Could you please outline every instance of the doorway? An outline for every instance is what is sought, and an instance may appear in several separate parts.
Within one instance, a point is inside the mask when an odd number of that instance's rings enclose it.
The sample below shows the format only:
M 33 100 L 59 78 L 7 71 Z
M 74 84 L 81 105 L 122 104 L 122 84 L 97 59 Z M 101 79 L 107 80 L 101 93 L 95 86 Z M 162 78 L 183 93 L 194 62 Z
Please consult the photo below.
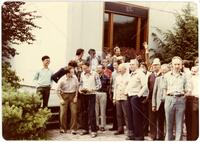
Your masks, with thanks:
M 128 60 L 132 58 L 134 58 L 138 55 L 140 55 L 144 58 L 145 54 L 145 51 L 142 45 L 144 41 L 147 41 L 148 37 L 148 8 L 143 7 L 130 4 L 113 2 L 105 2 L 104 19 L 104 29 L 103 48 L 103 52 L 106 53 L 113 53 L 113 48 L 116 46 L 120 47 L 122 55 L 125 56 Z

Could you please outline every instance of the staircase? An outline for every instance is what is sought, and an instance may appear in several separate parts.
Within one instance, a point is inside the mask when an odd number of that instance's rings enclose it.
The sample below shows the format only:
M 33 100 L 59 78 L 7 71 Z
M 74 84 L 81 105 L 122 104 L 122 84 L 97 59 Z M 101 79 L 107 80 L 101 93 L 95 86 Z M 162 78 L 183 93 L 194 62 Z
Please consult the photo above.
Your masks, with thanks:
M 60 107 L 58 106 L 49 106 L 51 107 L 47 107 L 51 110 L 52 115 L 50 119 L 48 120 L 47 125 L 47 129 L 56 129 L 54 128 L 58 129 L 59 127 L 59 115 Z

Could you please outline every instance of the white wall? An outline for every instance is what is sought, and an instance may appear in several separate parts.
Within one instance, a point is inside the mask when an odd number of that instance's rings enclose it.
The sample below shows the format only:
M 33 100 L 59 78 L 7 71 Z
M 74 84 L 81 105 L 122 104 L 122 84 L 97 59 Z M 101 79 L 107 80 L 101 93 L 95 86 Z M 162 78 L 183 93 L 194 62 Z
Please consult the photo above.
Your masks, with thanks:
M 68 20 L 69 21 L 68 26 L 68 37 L 69 35 L 68 42 L 68 49 L 67 51 L 71 54 L 67 54 L 67 60 L 68 60 L 72 59 L 75 55 L 76 50 L 79 48 L 83 48 L 85 51 L 85 57 L 88 56 L 88 51 L 91 47 L 97 51 L 101 51 L 102 47 L 103 31 L 103 18 L 104 10 L 103 6 L 104 6 L 103 2 L 68 2 L 69 6 L 68 11 L 69 15 Z
M 33 85 L 33 76 L 36 71 L 42 67 L 41 57 L 44 55 L 49 55 L 51 59 L 50 68 L 55 71 L 61 67 L 66 65 L 67 35 L 67 4 L 63 2 L 28 2 L 25 6 L 26 11 L 37 11 L 36 15 L 42 16 L 42 17 L 38 19 L 33 22 L 43 28 L 41 29 L 34 29 L 33 32 L 34 36 L 35 34 L 36 41 L 34 41 L 32 45 L 25 44 L 17 45 L 19 46 L 14 45 L 19 53 L 19 55 L 15 56 L 13 63 L 13 68 L 15 68 L 17 72 L 17 73 L 21 78 L 25 78 L 23 84 Z
M 104 3 L 99 1 L 100 2 L 84 2 L 78 1 L 80 2 L 28 2 L 25 6 L 26 11 L 32 11 L 36 10 L 38 12 L 35 14 L 42 16 L 42 18 L 36 20 L 35 23 L 43 28 L 41 29 L 36 29 L 32 32 L 36 37 L 36 41 L 31 45 L 23 44 L 16 46 L 17 50 L 20 54 L 16 56 L 13 61 L 13 68 L 16 69 L 18 75 L 22 78 L 24 78 L 23 84 L 33 85 L 33 76 L 36 71 L 42 66 L 41 61 L 41 57 L 44 55 L 48 55 L 51 57 L 51 61 L 50 68 L 56 71 L 61 67 L 65 66 L 69 60 L 73 58 L 77 49 L 81 48 L 85 49 L 85 56 L 87 56 L 87 53 L 90 48 L 93 48 L 100 52 L 102 48 L 103 36 L 103 27 Z M 174 24 L 175 20 L 173 13 L 176 11 L 180 11 L 186 4 L 185 2 L 137 2 L 133 1 L 129 2 L 136 5 L 148 7 L 149 9 L 149 47 L 155 47 L 151 34 L 155 31 L 154 27 L 158 27 L 163 30 L 171 29 Z
M 36 14 L 42 16 L 40 19 L 35 20 L 35 24 L 43 28 L 41 29 L 34 29 L 33 33 L 36 37 L 36 41 L 31 45 L 26 44 L 14 45 L 20 54 L 16 56 L 13 61 L 13 68 L 17 71 L 17 75 L 24 79 L 21 84 L 33 85 L 33 77 L 35 72 L 42 67 L 41 57 L 44 55 L 49 55 L 51 59 L 50 68 L 56 71 L 60 68 L 66 65 L 75 55 L 76 50 L 79 48 L 85 49 L 85 58 L 88 54 L 88 50 L 93 47 L 97 52 L 101 51 L 102 47 L 103 31 L 103 2 L 78 2 L 27 2 L 25 6 L 26 11 L 37 11 Z

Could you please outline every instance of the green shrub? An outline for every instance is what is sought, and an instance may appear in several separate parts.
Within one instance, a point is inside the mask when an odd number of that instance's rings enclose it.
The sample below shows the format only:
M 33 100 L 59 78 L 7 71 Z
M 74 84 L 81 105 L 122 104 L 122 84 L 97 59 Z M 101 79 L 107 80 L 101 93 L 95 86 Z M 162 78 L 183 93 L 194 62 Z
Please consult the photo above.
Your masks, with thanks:
M 7 84 L 2 87 L 3 94 L 2 98 L 3 98 L 2 102 L 3 108 L 2 106 L 3 116 L 3 135 L 5 139 L 10 140 L 25 140 L 44 139 L 44 132 L 46 124 L 46 123 L 51 116 L 51 112 L 46 107 L 45 109 L 41 108 L 40 109 L 41 100 L 39 95 L 37 94 L 31 94 L 27 92 L 20 92 L 15 89 L 11 87 Z

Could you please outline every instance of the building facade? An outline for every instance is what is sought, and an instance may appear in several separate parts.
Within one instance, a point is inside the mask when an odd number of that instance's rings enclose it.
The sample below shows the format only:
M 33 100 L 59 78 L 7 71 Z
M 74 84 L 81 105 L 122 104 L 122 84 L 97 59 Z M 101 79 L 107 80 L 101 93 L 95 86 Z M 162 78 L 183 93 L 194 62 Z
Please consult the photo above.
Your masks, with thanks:
M 91 48 L 95 49 L 98 54 L 112 52 L 112 49 L 116 46 L 122 47 L 122 54 L 128 55 L 128 58 L 135 58 L 136 55 L 140 55 L 144 56 L 144 50 L 141 44 L 146 40 L 150 48 L 156 48 L 156 44 L 153 40 L 152 33 L 158 28 L 164 31 L 172 28 L 175 22 L 175 12 L 181 12 L 181 9 L 187 5 L 187 2 L 152 2 L 148 1 L 144 2 L 105 2 L 101 1 L 91 2 L 80 2 L 27 2 L 23 7 L 28 11 L 37 11 L 36 15 L 42 16 L 40 18 L 35 20 L 35 24 L 41 27 L 41 29 L 36 29 L 32 32 L 36 37 L 36 41 L 31 45 L 26 44 L 14 45 L 19 53 L 12 61 L 12 64 L 18 75 L 23 79 L 22 84 L 27 85 L 34 86 L 33 79 L 34 73 L 42 66 L 41 61 L 41 57 L 48 54 L 51 58 L 50 68 L 56 71 L 60 68 L 66 66 L 69 60 L 73 58 L 77 49 L 82 47 L 85 51 L 85 58 L 88 54 L 87 51 Z M 197 3 L 190 3 L 194 8 L 195 15 L 197 15 Z M 52 88 L 56 88 L 56 84 L 54 84 Z

